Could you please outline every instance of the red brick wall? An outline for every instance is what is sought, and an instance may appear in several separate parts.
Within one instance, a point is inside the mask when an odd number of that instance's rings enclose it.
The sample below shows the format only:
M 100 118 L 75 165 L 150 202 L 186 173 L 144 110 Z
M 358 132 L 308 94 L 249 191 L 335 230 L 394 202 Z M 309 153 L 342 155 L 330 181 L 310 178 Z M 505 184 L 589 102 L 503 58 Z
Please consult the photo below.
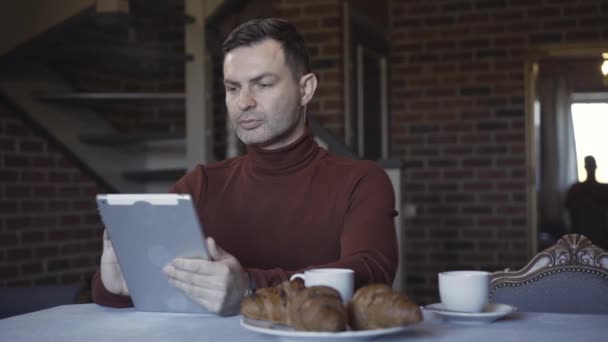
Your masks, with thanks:
M 11 109 L 0 102 L 0 287 L 10 285 L 65 284 L 87 281 L 97 267 L 101 250 L 101 227 L 94 200 L 95 194 L 104 190 L 44 137 L 38 134 Z
M 421 303 L 437 299 L 436 273 L 449 269 L 475 268 L 493 271 L 507 267 L 522 267 L 529 257 L 526 181 L 528 175 L 526 167 L 524 88 L 524 63 L 526 54 L 531 48 L 546 44 L 605 43 L 608 39 L 608 3 L 602 0 L 566 1 L 497 0 L 461 1 L 393 1 L 391 5 L 391 102 L 393 155 L 406 161 L 406 182 L 404 186 L 406 200 L 418 206 L 418 216 L 406 223 L 408 292 Z

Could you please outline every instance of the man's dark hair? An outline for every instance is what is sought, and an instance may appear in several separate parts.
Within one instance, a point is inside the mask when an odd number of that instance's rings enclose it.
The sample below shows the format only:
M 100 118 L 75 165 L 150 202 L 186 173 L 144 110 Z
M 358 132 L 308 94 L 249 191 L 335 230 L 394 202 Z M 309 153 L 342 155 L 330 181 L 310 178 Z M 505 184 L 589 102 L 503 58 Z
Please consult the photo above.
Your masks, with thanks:
M 305 47 L 305 43 L 303 38 L 294 25 L 283 19 L 273 18 L 266 18 L 264 19 L 253 19 L 242 24 L 232 31 L 223 44 L 223 48 L 224 56 L 234 49 L 245 46 L 250 46 L 268 39 L 272 39 L 280 43 L 285 57 L 285 62 L 296 77 L 310 72 L 310 58 L 308 52 Z

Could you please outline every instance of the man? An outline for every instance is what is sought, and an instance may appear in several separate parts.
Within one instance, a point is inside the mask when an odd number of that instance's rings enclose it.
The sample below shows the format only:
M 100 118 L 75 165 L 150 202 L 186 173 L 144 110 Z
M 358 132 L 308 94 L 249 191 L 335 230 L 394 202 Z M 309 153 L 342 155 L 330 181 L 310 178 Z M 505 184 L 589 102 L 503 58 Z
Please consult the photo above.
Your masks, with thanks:
M 588 176 L 584 182 L 578 182 L 572 185 L 566 193 L 565 206 L 569 213 L 569 231 L 573 233 L 583 234 L 595 244 L 603 248 L 608 248 L 608 184 L 599 183 L 596 178 L 597 163 L 593 156 L 586 156 L 584 159 L 584 166 Z
M 310 71 L 309 58 L 302 37 L 290 23 L 277 19 L 259 19 L 247 22 L 234 30 L 224 43 L 224 72 L 225 98 L 230 120 L 238 136 L 247 146 L 247 155 L 195 168 L 173 186 L 172 192 L 188 193 L 192 196 L 206 235 L 211 261 L 178 258 L 164 268 L 170 282 L 207 309 L 225 315 L 238 313 L 243 296 L 257 288 L 272 286 L 307 268 L 340 267 L 354 269 L 356 288 L 372 282 L 393 283 L 398 261 L 395 227 L 394 193 L 386 173 L 373 162 L 349 160 L 332 155 L 318 146 L 308 129 L 305 110 L 312 98 L 317 85 L 317 77 Z M 127 288 L 106 235 L 100 271 L 93 280 L 93 300 L 101 305 L 120 306 L 130 305 Z

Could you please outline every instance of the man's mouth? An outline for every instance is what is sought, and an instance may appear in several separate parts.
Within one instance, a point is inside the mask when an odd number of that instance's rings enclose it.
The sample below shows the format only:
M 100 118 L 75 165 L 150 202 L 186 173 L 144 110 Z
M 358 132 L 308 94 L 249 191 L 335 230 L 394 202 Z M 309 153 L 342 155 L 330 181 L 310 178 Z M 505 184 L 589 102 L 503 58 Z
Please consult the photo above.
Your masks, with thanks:
M 240 128 L 247 130 L 251 130 L 255 129 L 260 126 L 263 122 L 262 120 L 254 119 L 241 119 L 237 121 Z

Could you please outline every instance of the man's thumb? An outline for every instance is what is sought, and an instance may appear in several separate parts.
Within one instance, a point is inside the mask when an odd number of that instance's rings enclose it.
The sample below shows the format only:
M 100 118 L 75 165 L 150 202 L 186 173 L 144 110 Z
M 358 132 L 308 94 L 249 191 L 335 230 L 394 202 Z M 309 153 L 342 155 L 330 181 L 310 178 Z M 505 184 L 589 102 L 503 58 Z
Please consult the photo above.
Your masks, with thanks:
M 213 238 L 209 237 L 208 239 L 207 237 L 207 245 L 209 254 L 212 260 L 218 261 L 224 259 L 227 253 L 218 245 L 217 244 Z

